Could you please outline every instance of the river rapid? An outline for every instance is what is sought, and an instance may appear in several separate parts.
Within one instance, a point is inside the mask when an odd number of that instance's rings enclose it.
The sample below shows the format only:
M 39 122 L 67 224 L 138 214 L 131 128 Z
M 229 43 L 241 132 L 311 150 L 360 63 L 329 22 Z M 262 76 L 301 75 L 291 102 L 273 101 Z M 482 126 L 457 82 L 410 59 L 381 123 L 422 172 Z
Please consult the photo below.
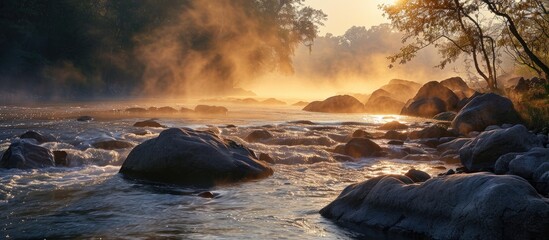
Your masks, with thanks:
M 188 116 L 180 114 L 130 114 L 115 110 L 134 106 L 127 103 L 74 103 L 59 105 L 46 105 L 38 107 L 6 106 L 0 107 L 0 156 L 7 149 L 10 143 L 29 129 L 54 137 L 55 141 L 40 144 L 51 150 L 67 151 L 71 166 L 32 170 L 0 169 L 0 238 L 17 239 L 40 238 L 56 239 L 63 238 L 152 238 L 165 237 L 199 239 L 320 239 L 391 238 L 375 231 L 356 231 L 342 227 L 319 215 L 318 211 L 336 198 L 345 186 L 385 174 L 402 174 L 412 168 L 422 170 L 434 176 L 456 166 L 439 160 L 434 153 L 432 159 L 410 160 L 394 157 L 364 158 L 341 162 L 332 152 L 335 146 L 345 142 L 355 130 L 362 129 L 379 137 L 386 132 L 376 128 L 383 123 L 396 120 L 411 126 L 410 130 L 420 129 L 429 124 L 427 119 L 363 114 L 330 114 L 303 112 L 299 107 L 281 106 L 228 106 L 229 112 L 226 116 Z M 266 179 L 205 189 L 194 189 L 177 186 L 155 185 L 126 180 L 117 172 L 131 148 L 112 150 L 97 149 L 91 145 L 96 142 L 115 139 L 137 144 L 157 136 L 164 128 L 134 128 L 133 123 L 151 118 L 168 127 L 183 127 L 212 131 L 246 145 L 255 152 L 269 154 L 277 163 L 271 165 L 275 174 Z M 434 150 L 413 141 L 406 141 L 404 146 L 387 145 L 388 139 L 374 139 L 383 148 L 398 152 L 401 147 L 414 147 L 430 154 Z M 249 142 L 244 140 L 249 133 L 261 129 L 273 132 L 273 140 L 267 143 Z M 75 119 L 82 115 L 92 115 L 95 119 L 89 122 L 80 122 Z M 206 191 L 212 193 L 213 199 L 199 196 Z M 172 105 L 177 108 L 183 105 Z

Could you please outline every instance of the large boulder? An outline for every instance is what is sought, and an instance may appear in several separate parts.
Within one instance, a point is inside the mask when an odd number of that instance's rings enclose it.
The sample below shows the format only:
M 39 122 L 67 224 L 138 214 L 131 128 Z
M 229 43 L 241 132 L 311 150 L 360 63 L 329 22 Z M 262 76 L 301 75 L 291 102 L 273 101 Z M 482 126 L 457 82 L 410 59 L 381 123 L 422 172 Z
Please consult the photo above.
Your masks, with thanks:
M 371 140 L 366 138 L 352 138 L 346 145 L 345 143 L 344 152 L 345 154 L 354 158 L 369 157 L 379 156 L 382 150 L 380 146 Z
M 365 105 L 365 111 L 372 113 L 387 114 L 399 114 L 402 108 L 404 107 L 405 103 L 394 99 L 388 96 L 383 96 L 375 97 L 371 96 L 368 100 Z
M 403 109 L 402 108 L 401 114 L 415 116 L 431 118 L 437 114 L 442 112 L 454 110 L 458 104 L 459 100 L 455 93 L 440 83 L 435 81 L 431 81 L 422 86 L 414 97 L 414 98 L 407 102 Z
M 190 129 L 181 129 L 174 128 L 163 131 L 157 138 L 148 140 L 137 146 L 131 151 L 119 171 L 127 178 L 157 182 L 197 186 L 210 186 L 227 183 L 262 178 L 272 175 L 273 170 L 263 162 L 257 160 L 253 152 L 245 147 L 240 145 L 233 141 L 223 139 L 212 133 L 197 131 Z
M 9 148 L 5 151 L 0 161 L 0 168 L 9 168 L 28 169 L 32 169 L 50 167 L 55 167 L 54 155 L 50 150 L 25 140 L 16 140 L 10 144 Z
M 447 79 L 440 82 L 441 84 L 451 90 L 457 95 L 460 100 L 462 99 L 471 97 L 476 91 L 470 88 L 469 87 L 462 78 L 458 77 L 454 77 Z
M 509 99 L 493 93 L 488 93 L 474 98 L 467 104 L 463 108 L 456 116 L 451 125 L 453 129 L 463 135 L 465 135 L 472 131 L 482 131 L 487 127 L 491 125 L 514 124 L 522 123 L 521 118 L 514 108 L 512 103 Z
M 458 174 L 442 177 L 433 178 L 419 184 L 404 176 L 396 175 L 381 176 L 356 184 L 351 185 L 344 189 L 338 198 L 322 209 L 320 214 L 341 224 L 352 226 L 356 229 L 363 227 L 370 229 L 378 229 L 383 232 L 396 233 L 420 239 L 544 239 L 549 235 L 549 200 L 540 196 L 524 179 L 511 175 L 500 176 L 488 173 Z
M 339 95 L 328 98 L 323 101 L 315 101 L 310 103 L 302 109 L 305 111 L 316 112 L 339 113 L 361 113 L 365 111 L 363 104 L 355 98 L 351 96 L 347 95 Z
M 520 176 L 528 180 L 538 191 L 542 195 L 548 196 L 549 192 L 549 149 L 545 148 L 531 148 L 528 152 L 520 153 L 509 153 L 500 157 L 496 162 L 494 170 L 496 174 L 511 174 Z
M 534 147 L 543 147 L 541 140 L 536 135 L 531 133 L 522 125 L 516 125 L 506 129 L 499 129 L 483 132 L 478 136 L 472 140 L 464 144 L 462 148 L 459 151 L 461 161 L 465 168 L 472 171 L 492 170 L 499 157 L 505 154 L 515 152 L 525 152 Z

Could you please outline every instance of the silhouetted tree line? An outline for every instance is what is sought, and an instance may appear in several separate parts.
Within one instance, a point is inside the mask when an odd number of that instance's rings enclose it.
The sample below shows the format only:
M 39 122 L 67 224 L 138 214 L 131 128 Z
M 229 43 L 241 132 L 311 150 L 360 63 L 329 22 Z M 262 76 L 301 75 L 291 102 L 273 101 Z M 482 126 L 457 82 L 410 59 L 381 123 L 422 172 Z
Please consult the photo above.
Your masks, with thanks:
M 0 95 L 23 91 L 33 96 L 52 96 L 64 98 L 108 96 L 117 96 L 143 93 L 142 89 L 150 78 L 157 78 L 158 88 L 171 89 L 169 83 L 199 81 L 206 77 L 215 82 L 224 82 L 223 87 L 231 87 L 238 77 L 249 77 L 254 74 L 237 74 L 237 72 L 251 72 L 258 73 L 275 70 L 291 71 L 291 55 L 298 44 L 302 43 L 310 45 L 317 34 L 317 27 L 327 17 L 320 11 L 302 5 L 304 0 L 238 0 L 234 1 L 226 0 L 207 1 L 191 0 L 2 0 L 0 6 Z M 161 54 L 152 46 L 169 47 L 174 44 L 178 47 L 173 49 L 163 49 L 177 58 L 168 60 L 159 56 L 154 69 L 149 66 L 155 58 L 145 54 Z M 181 75 L 174 70 L 196 62 L 199 56 L 202 62 L 194 75 Z M 217 44 L 228 43 L 228 49 L 241 44 L 244 37 L 249 37 L 250 44 L 255 47 L 242 52 L 235 48 L 228 52 Z M 161 45 L 163 38 L 177 42 L 166 46 Z M 234 70 L 235 65 L 243 63 L 251 66 Z M 164 61 L 171 67 L 161 67 Z M 156 70 L 165 72 L 151 74 Z

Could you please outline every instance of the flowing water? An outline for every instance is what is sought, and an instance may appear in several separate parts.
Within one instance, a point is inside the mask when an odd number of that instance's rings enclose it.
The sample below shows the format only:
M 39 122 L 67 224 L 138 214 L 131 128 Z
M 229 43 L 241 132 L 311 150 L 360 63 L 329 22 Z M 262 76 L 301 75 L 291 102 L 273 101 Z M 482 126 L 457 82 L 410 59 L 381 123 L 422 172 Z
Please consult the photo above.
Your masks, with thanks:
M 269 154 L 278 163 L 273 165 L 274 175 L 266 179 L 205 189 L 191 189 L 183 187 L 145 184 L 124 179 L 118 173 L 121 164 L 131 149 L 107 150 L 93 148 L 91 144 L 103 140 L 116 139 L 138 144 L 159 134 L 163 128 L 139 128 L 131 126 L 137 121 L 148 119 L 157 115 L 136 116 L 111 109 L 124 109 L 125 103 L 68 104 L 37 107 L 0 106 L 0 156 L 12 141 L 29 129 L 53 136 L 57 140 L 40 145 L 53 150 L 67 151 L 71 166 L 33 170 L 0 169 L 0 238 L 46 238 L 50 239 L 69 238 L 147 238 L 167 237 L 201 239 L 231 238 L 238 239 L 341 239 L 384 236 L 356 232 L 339 226 L 319 215 L 318 211 L 338 196 L 342 189 L 348 185 L 384 174 L 401 174 L 414 167 L 434 175 L 455 167 L 435 159 L 428 161 L 415 161 L 389 157 L 353 159 L 354 161 L 338 162 L 331 151 L 337 144 L 343 143 L 354 130 L 362 129 L 379 136 L 385 132 L 376 129 L 382 123 L 396 119 L 417 128 L 424 126 L 424 119 L 358 114 L 326 114 L 305 112 L 296 107 L 232 106 L 227 116 L 190 117 L 177 114 L 160 115 L 157 121 L 168 127 L 188 127 L 196 129 L 207 129 L 244 144 L 256 152 Z M 266 143 L 247 143 L 244 139 L 252 130 L 265 129 L 273 133 L 273 140 Z M 76 117 L 83 114 L 92 114 L 96 119 L 90 122 L 77 122 Z M 398 147 L 387 145 L 388 140 L 376 139 L 377 144 L 398 153 Z M 420 147 L 428 152 L 433 150 L 414 142 L 407 142 L 405 146 Z M 215 197 L 207 198 L 198 196 L 203 191 L 210 191 Z

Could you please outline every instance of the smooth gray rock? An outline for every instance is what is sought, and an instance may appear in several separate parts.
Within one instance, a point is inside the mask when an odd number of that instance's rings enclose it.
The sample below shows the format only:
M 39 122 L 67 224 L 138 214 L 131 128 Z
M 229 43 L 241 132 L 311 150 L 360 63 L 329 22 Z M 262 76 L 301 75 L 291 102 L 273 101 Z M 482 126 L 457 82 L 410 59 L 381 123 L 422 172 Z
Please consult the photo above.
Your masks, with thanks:
M 442 239 L 546 239 L 549 233 L 549 199 L 541 197 L 528 182 L 518 176 L 508 175 L 499 176 L 488 173 L 478 173 L 474 174 L 455 174 L 447 176 L 433 178 L 419 184 L 411 184 L 411 180 L 404 176 L 396 176 L 392 175 L 377 177 L 360 183 L 351 185 L 344 189 L 337 199 L 321 210 L 320 214 L 341 224 L 352 226 L 356 228 L 365 227 L 377 229 L 386 232 L 396 232 L 410 236 L 417 236 L 421 239 L 427 238 Z
M 523 125 L 517 125 L 506 129 L 498 129 L 481 133 L 479 136 L 468 142 L 459 150 L 460 157 L 463 165 L 470 171 L 476 171 L 489 170 L 493 169 L 495 163 L 499 157 L 507 153 L 518 152 L 525 152 L 534 147 L 542 147 L 542 144 L 535 134 L 530 133 Z
M 50 142 L 55 141 L 55 138 L 53 136 L 49 135 L 44 135 L 38 132 L 30 130 L 26 132 L 19 137 L 22 139 L 34 139 L 38 143 Z
M 451 141 L 441 144 L 437 146 L 437 151 L 442 152 L 444 152 L 448 150 L 453 150 L 458 151 L 464 145 L 468 142 L 472 140 L 471 138 L 458 138 Z
M 53 154 L 50 150 L 25 140 L 16 140 L 10 144 L 9 148 L 5 151 L 0 161 L 0 168 L 5 168 L 32 169 L 50 167 L 54 167 L 55 163 Z
M 513 174 L 524 178 L 530 182 L 537 189 L 540 194 L 547 196 L 549 193 L 549 149 L 545 148 L 538 148 L 531 148 L 528 152 L 520 153 L 509 153 L 502 156 L 497 160 L 494 170 L 496 174 Z
M 466 105 L 463 108 L 457 115 L 451 124 L 452 128 L 460 134 L 465 135 L 472 131 L 482 131 L 491 125 L 514 124 L 520 124 L 522 121 L 519 115 L 514 108 L 513 103 L 508 99 L 502 96 L 493 93 L 489 93 L 474 98 Z
M 156 138 L 148 140 L 137 146 L 131 151 L 119 171 L 127 178 L 174 184 L 200 186 L 213 186 L 219 184 L 249 180 L 267 177 L 273 174 L 273 170 L 265 163 L 257 160 L 253 152 L 233 141 L 223 139 L 211 133 L 185 129 L 172 128 L 164 131 Z
M 403 174 L 406 176 L 416 183 L 420 182 L 424 182 L 432 177 L 427 173 L 419 170 L 414 169 L 410 169 L 407 173 Z

